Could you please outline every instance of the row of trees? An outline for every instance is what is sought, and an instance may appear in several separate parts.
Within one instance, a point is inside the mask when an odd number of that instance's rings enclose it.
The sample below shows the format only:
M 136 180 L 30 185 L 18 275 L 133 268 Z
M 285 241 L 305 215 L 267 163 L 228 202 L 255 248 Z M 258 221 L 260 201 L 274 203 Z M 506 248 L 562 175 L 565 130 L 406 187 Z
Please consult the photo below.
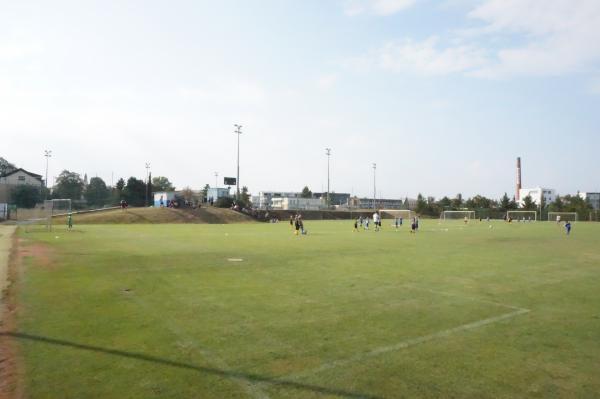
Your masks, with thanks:
M 530 196 L 523 198 L 523 203 L 520 207 L 514 198 L 509 198 L 506 192 L 499 200 L 491 199 L 480 195 L 464 200 L 461 194 L 451 199 L 446 196 L 437 201 L 434 197 L 429 197 L 425 198 L 422 194 L 418 195 L 415 211 L 420 214 L 438 217 L 445 210 L 459 210 L 466 209 L 479 211 L 490 214 L 492 216 L 511 210 L 540 210 L 543 212 L 577 212 L 580 218 L 586 218 L 592 209 L 591 205 L 578 195 L 573 196 L 567 195 L 562 197 L 558 196 L 552 203 L 547 204 L 542 201 L 541 205 L 536 204 Z

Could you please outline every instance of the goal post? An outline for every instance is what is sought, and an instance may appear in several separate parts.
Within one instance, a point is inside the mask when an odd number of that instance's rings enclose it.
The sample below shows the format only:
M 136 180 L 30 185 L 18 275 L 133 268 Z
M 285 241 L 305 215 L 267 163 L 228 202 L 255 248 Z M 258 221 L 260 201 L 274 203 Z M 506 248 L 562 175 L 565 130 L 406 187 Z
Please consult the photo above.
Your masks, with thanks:
M 449 220 L 462 220 L 466 218 L 470 220 L 475 219 L 475 211 L 471 210 L 464 210 L 458 211 L 446 210 L 442 212 L 440 216 L 440 220 L 444 221 Z
M 561 222 L 571 221 L 573 222 L 578 221 L 578 214 L 575 212 L 548 212 L 548 221 L 552 221 Z
M 538 214 L 536 210 L 512 210 L 506 212 L 507 219 L 509 218 L 513 220 L 523 220 L 530 221 L 528 220 L 537 221 L 537 214 Z
M 50 200 L 44 200 L 44 207 L 46 218 L 46 224 L 47 230 L 51 231 L 54 223 L 55 223 L 54 218 L 62 216 L 67 216 L 72 211 L 71 204 L 71 199 L 54 199 Z

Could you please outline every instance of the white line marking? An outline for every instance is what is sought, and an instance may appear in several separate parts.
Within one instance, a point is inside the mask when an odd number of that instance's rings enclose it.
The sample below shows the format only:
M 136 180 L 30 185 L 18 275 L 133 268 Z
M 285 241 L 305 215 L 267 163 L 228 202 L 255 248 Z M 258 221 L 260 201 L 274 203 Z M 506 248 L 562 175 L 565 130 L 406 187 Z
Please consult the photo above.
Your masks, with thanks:
M 161 320 L 165 322 L 165 327 L 181 341 L 186 343 L 203 357 L 210 363 L 223 370 L 234 370 L 224 360 L 208 349 L 196 343 L 196 339 L 188 335 L 182 328 L 178 326 L 176 321 L 172 318 L 167 319 L 165 315 L 161 315 Z M 264 391 L 261 384 L 254 382 L 242 377 L 232 376 L 228 378 L 239 385 L 250 397 L 257 399 L 271 399 Z M 145 301 L 138 296 L 132 295 L 131 298 L 150 315 L 155 315 L 155 309 Z M 175 299 L 174 295 L 169 297 Z
M 393 345 L 380 347 L 365 353 L 358 354 L 346 359 L 338 360 L 323 364 L 317 368 L 294 374 L 289 375 L 286 377 L 299 378 L 315 374 L 352 363 L 361 361 L 387 353 L 397 351 L 438 339 L 445 338 L 456 333 L 470 330 L 508 319 L 530 312 L 528 309 L 520 309 L 512 312 L 497 316 L 480 320 L 419 337 L 409 339 Z
M 413 285 L 409 284 L 404 284 L 400 286 L 402 287 L 410 289 L 423 291 L 438 295 L 459 298 L 482 303 L 494 305 L 514 310 L 529 310 L 524 308 L 506 304 L 504 303 L 493 301 L 475 297 L 468 296 L 452 293 L 441 291 L 434 290 Z

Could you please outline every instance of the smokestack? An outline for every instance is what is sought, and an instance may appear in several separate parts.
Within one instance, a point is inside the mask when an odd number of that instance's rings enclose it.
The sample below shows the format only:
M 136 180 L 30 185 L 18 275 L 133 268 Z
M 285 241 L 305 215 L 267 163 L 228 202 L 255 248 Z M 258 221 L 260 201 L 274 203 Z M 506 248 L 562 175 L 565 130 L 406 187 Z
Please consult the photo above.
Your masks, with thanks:
M 517 167 L 516 186 L 516 193 L 515 197 L 518 202 L 520 199 L 520 189 L 522 188 L 521 183 L 521 158 L 517 156 Z

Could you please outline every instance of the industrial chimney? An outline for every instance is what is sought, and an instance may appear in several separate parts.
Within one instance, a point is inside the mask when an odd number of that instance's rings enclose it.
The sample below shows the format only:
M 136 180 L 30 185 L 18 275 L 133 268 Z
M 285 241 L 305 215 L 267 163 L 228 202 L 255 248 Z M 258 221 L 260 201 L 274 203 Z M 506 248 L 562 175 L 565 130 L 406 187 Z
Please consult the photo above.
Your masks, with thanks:
M 521 183 L 521 158 L 517 156 L 517 166 L 516 185 L 516 193 L 515 197 L 516 201 L 520 201 L 520 189 L 522 188 Z

